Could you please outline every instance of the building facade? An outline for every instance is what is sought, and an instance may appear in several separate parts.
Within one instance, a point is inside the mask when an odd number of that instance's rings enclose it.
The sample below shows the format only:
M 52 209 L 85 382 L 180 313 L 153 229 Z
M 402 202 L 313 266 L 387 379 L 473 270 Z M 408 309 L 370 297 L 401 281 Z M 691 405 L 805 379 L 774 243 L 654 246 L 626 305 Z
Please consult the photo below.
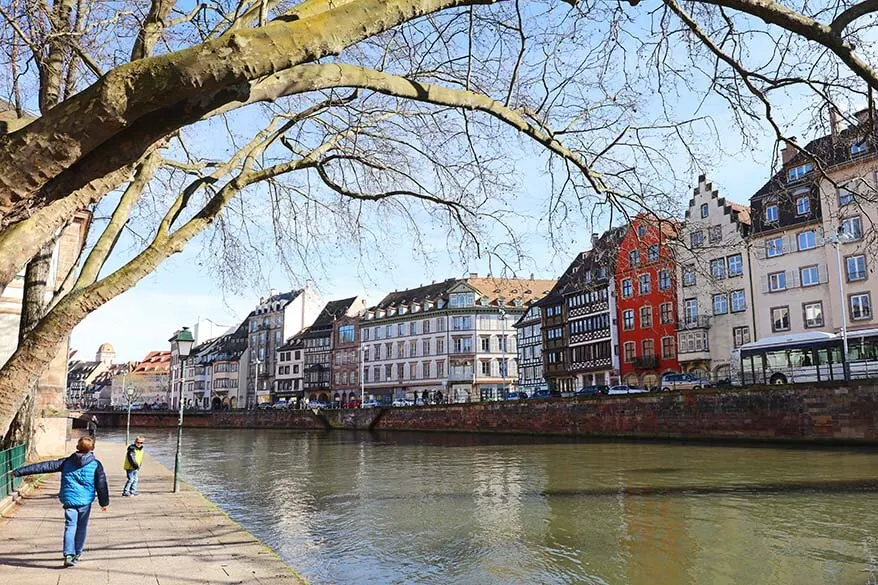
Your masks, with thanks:
M 278 400 L 294 401 L 299 403 L 303 402 L 304 394 L 303 386 L 304 378 L 304 361 L 303 357 L 304 343 L 302 337 L 304 331 L 294 336 L 278 349 L 277 356 L 276 393 Z
M 630 385 L 656 388 L 663 373 L 680 371 L 677 356 L 675 261 L 671 244 L 677 236 L 677 223 L 639 213 L 631 222 L 619 244 L 614 277 L 617 307 L 616 314 L 620 353 L 620 375 L 622 382 Z
M 358 404 L 361 397 L 361 381 L 359 373 L 362 369 L 360 346 L 360 336 L 359 325 L 362 314 L 362 309 L 355 315 L 346 315 L 335 320 L 333 324 L 331 358 L 332 366 L 332 387 L 333 393 L 343 405 Z
M 783 167 L 751 199 L 753 231 L 752 246 L 757 338 L 822 331 L 835 333 L 841 331 L 844 311 L 848 330 L 875 328 L 873 301 L 876 293 L 874 220 L 878 219 L 875 193 L 878 185 L 875 131 L 869 131 L 868 110 L 856 115 L 856 123 L 842 130 L 833 115 L 830 134 L 808 142 L 803 151 L 787 147 L 782 153 Z
M 339 405 L 347 405 L 350 393 L 337 391 L 333 387 L 333 356 L 332 358 L 334 324 L 336 320 L 361 314 L 365 307 L 365 301 L 357 296 L 327 303 L 312 325 L 302 333 L 304 367 L 303 368 L 304 379 L 303 384 L 304 396 L 307 401 L 318 400 Z
M 539 304 L 535 302 L 530 304 L 526 311 L 513 326 L 516 330 L 518 357 L 517 355 L 518 387 L 519 391 L 531 396 L 537 391 L 548 390 L 548 385 L 543 374 L 543 342 L 541 330 L 541 312 Z
M 675 248 L 677 263 L 677 343 L 678 359 L 682 371 L 694 373 L 700 377 L 720 382 L 731 380 L 730 359 L 732 350 L 753 339 L 755 327 L 753 302 L 754 294 L 749 252 L 750 220 L 749 208 L 726 201 L 708 181 L 705 175 L 701 175 L 688 205 Z
M 247 401 L 248 408 L 260 403 L 273 401 L 272 394 L 276 395 L 275 381 L 277 369 L 276 364 L 277 350 L 290 338 L 311 324 L 318 315 L 323 305 L 319 295 L 313 288 L 312 284 L 309 280 L 304 288 L 279 295 L 272 290 L 268 297 L 261 298 L 258 306 L 248 317 L 249 340 L 248 384 L 249 391 Z
M 513 325 L 526 310 L 526 304 L 545 295 L 555 281 L 524 279 L 479 278 L 475 273 L 468 278 L 454 279 L 389 294 L 377 305 L 367 310 L 360 325 L 364 364 L 364 382 L 366 394 L 387 402 L 395 398 L 443 402 L 463 402 L 501 399 L 518 381 L 516 365 L 515 330 Z

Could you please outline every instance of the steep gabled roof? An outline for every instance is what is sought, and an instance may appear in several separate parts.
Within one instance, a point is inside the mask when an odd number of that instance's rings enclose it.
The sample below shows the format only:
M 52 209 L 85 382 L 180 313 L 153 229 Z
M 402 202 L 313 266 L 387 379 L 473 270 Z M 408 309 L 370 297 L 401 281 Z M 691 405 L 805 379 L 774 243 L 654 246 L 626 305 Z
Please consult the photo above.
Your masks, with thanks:
M 347 314 L 358 297 L 351 297 L 344 299 L 336 300 L 328 302 L 312 324 L 310 329 L 315 330 L 331 329 L 333 322 L 338 318 Z
M 374 308 L 385 308 L 402 304 L 410 304 L 414 302 L 422 302 L 428 299 L 433 300 L 447 296 L 448 292 L 459 282 L 458 279 L 451 278 L 440 282 L 400 291 L 395 291 L 386 295 Z
M 617 256 L 618 246 L 627 234 L 629 226 L 625 225 L 606 230 L 594 243 L 592 248 L 577 255 L 559 279 L 554 287 L 539 302 L 540 306 L 559 301 L 562 296 L 578 291 L 585 290 L 605 285 L 612 276 Z M 599 278 L 598 269 L 604 268 L 603 278 Z

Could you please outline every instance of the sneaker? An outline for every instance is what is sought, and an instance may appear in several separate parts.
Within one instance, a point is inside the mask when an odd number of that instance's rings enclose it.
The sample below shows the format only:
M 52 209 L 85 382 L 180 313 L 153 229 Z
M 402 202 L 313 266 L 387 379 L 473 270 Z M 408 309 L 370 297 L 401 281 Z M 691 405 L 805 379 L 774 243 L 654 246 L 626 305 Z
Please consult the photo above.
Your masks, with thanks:
M 74 555 L 65 555 L 64 558 L 64 562 L 63 566 L 66 567 L 70 567 L 74 566 L 75 562 L 74 559 Z
M 133 497 L 135 496 L 139 496 L 140 495 L 139 492 L 131 492 L 129 495 Z
M 124 492 L 122 494 L 123 497 L 129 497 L 131 494 Z
M 78 563 L 81 559 L 82 554 L 81 553 L 73 556 L 73 560 L 72 561 L 74 565 Z

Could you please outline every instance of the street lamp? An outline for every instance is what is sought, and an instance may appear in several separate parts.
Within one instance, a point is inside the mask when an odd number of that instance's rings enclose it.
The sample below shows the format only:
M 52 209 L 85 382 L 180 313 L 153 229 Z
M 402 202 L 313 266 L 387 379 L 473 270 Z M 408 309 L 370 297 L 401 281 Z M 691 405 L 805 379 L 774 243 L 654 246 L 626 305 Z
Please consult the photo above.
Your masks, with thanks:
M 841 311 L 842 317 L 841 329 L 843 344 L 843 365 L 845 381 L 850 379 L 850 369 L 848 359 L 848 352 L 847 319 L 846 302 L 844 294 L 844 288 L 843 267 L 841 255 L 840 244 L 858 239 L 852 234 L 845 232 L 839 227 L 838 233 L 827 240 L 834 246 L 836 251 L 838 278 Z
M 172 345 L 172 351 L 176 350 L 180 363 L 180 385 L 178 394 L 179 404 L 178 430 L 175 460 L 173 492 L 177 493 L 179 484 L 179 473 L 181 465 L 182 431 L 183 426 L 184 404 L 184 372 L 185 360 L 189 355 L 194 343 L 194 338 L 188 327 L 183 327 L 182 330 L 178 330 L 175 334 L 169 341 Z
M 501 372 L 502 378 L 502 386 L 500 399 L 504 399 L 506 395 L 506 333 L 505 325 L 506 323 L 506 313 L 502 306 L 499 310 L 499 316 L 502 326 L 501 348 L 502 352 Z
M 126 439 L 126 447 L 130 442 L 130 431 L 131 407 L 135 392 L 135 386 L 132 384 L 125 384 L 125 376 L 123 376 L 123 385 L 128 404 L 127 407 Z

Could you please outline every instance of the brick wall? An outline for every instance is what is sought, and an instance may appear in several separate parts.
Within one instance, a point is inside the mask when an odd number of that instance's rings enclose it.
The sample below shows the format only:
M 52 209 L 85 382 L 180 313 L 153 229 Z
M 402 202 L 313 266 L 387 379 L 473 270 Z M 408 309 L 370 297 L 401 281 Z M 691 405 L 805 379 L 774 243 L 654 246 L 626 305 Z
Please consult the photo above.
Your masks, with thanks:
M 375 422 L 374 430 L 516 433 L 594 437 L 622 437 L 775 441 L 878 442 L 878 386 L 843 386 L 812 388 L 790 386 L 782 388 L 686 392 L 632 396 L 480 403 L 427 407 L 385 409 L 375 421 L 375 416 L 330 417 L 350 426 Z M 200 414 L 186 415 L 185 426 L 190 427 L 323 429 L 326 423 L 309 411 L 271 411 L 267 412 Z M 138 413 L 132 416 L 132 425 L 166 427 L 177 425 L 174 414 Z M 125 413 L 100 414 L 102 426 L 125 426 Z

